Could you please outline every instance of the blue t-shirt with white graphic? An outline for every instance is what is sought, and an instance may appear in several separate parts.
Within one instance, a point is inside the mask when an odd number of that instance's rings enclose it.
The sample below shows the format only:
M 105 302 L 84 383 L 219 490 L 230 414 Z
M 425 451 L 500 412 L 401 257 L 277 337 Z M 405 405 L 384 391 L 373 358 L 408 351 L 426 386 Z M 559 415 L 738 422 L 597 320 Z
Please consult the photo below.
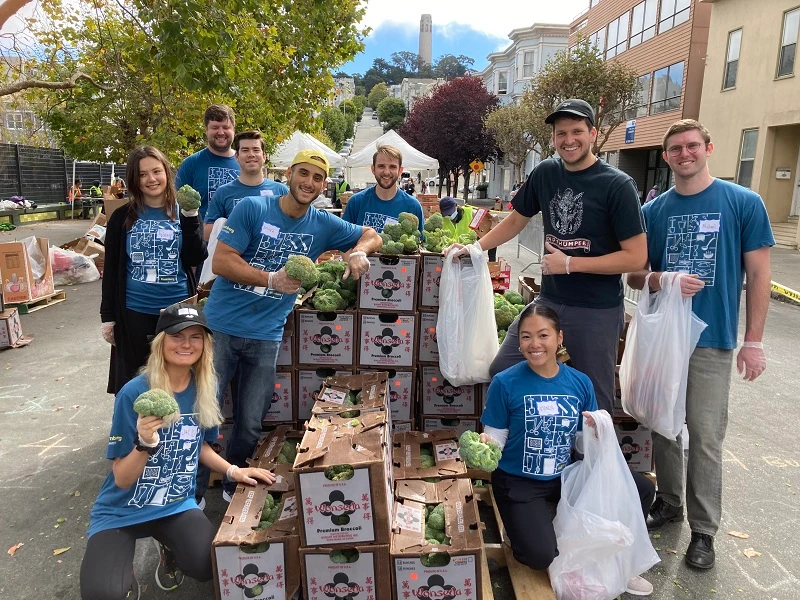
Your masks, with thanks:
M 205 223 L 213 224 L 220 217 L 228 218 L 233 209 L 240 200 L 246 197 L 261 197 L 266 200 L 276 199 L 285 194 L 289 193 L 288 187 L 281 183 L 265 178 L 261 184 L 254 186 L 243 184 L 237 177 L 237 179 L 218 188 L 210 202 L 204 219 Z
M 743 254 L 775 243 L 765 206 L 759 195 L 748 189 L 733 183 L 716 179 L 709 187 L 697 194 L 689 196 L 682 195 L 672 188 L 644 206 L 643 212 L 647 227 L 648 254 L 652 271 L 666 271 L 696 274 L 705 282 L 704 288 L 693 297 L 692 305 L 694 313 L 708 325 L 701 335 L 698 346 L 732 350 L 736 347 L 740 303 L 744 274 Z
M 424 218 L 421 205 L 418 200 L 398 188 L 396 195 L 391 200 L 385 201 L 380 199 L 375 192 L 375 185 L 363 191 L 355 194 L 348 201 L 341 218 L 353 224 L 371 227 L 380 234 L 383 230 L 387 218 L 397 220 L 400 212 L 406 212 L 416 215 L 419 220 L 419 228 L 421 233 L 423 232 Z
M 207 147 L 184 159 L 177 171 L 175 185 L 178 190 L 186 183 L 196 190 L 201 196 L 201 205 L 199 212 L 202 220 L 206 213 L 210 201 L 218 188 L 237 179 L 240 172 L 240 167 L 233 155 L 229 157 L 222 157 L 211 152 Z
M 163 208 L 146 207 L 127 234 L 126 239 L 127 266 L 126 297 L 126 308 L 141 313 L 158 315 L 162 309 L 187 298 L 188 294 L 187 277 L 181 261 L 182 233 L 179 218 L 172 222 Z
M 234 209 L 220 233 L 218 240 L 236 250 L 249 265 L 263 271 L 274 272 L 281 269 L 290 255 L 298 254 L 307 256 L 314 261 L 324 252 L 333 249 L 348 251 L 360 240 L 363 229 L 327 212 L 310 207 L 304 216 L 296 219 L 286 216 L 280 208 L 280 202 L 264 202 L 259 198 L 249 197 L 242 200 Z M 266 341 L 281 341 L 286 317 L 293 307 L 296 294 L 283 294 L 274 290 L 236 283 L 222 276 L 217 276 L 203 312 L 211 329 L 233 336 Z
M 547 480 L 557 478 L 570 463 L 570 457 L 576 432 L 581 431 L 583 426 L 582 411 L 597 411 L 597 403 L 592 383 L 586 375 L 564 364 L 559 364 L 559 372 L 553 378 L 545 378 L 534 372 L 526 362 L 521 362 L 495 376 L 489 388 L 487 400 L 481 419 L 482 424 L 499 429 L 508 429 L 508 436 L 498 467 L 510 475 Z
M 180 418 L 169 427 L 159 430 L 160 448 L 148 461 L 141 476 L 129 489 L 121 489 L 115 483 L 113 472 L 108 475 L 91 510 L 88 536 L 108 529 L 125 527 L 173 515 L 198 507 L 195 498 L 196 477 L 202 441 L 212 443 L 218 439 L 218 427 L 204 429 L 200 427 L 194 408 L 196 389 L 193 377 L 185 391 L 173 395 L 180 406 Z M 139 375 L 124 385 L 116 397 L 106 456 L 109 460 L 125 457 L 133 451 L 138 435 L 136 424 L 138 415 L 133 409 L 133 403 L 139 395 L 150 389 L 146 375 Z

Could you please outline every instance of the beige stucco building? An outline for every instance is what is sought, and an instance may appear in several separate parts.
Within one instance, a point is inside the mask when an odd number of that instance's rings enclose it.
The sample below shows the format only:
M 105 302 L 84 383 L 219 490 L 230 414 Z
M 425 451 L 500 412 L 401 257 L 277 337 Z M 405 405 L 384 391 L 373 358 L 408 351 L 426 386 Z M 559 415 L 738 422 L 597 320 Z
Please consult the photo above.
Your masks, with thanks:
M 800 58 L 796 53 L 800 31 L 800 0 L 758 0 L 756 11 L 753 0 L 700 0 L 712 7 L 705 73 L 699 119 L 710 129 L 715 148 L 709 163 L 713 175 L 750 187 L 764 199 L 779 245 L 797 247 L 800 240 L 796 216 L 800 213 Z

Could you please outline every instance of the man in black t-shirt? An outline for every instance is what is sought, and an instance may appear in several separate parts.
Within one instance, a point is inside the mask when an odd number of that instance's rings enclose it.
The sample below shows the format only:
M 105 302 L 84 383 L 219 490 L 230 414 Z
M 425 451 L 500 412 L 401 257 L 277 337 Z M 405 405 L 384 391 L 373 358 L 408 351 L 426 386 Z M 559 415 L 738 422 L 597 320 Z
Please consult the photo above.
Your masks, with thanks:
M 647 260 L 646 237 L 636 185 L 630 176 L 600 160 L 591 151 L 597 135 L 594 110 L 583 100 L 572 99 L 562 102 L 545 122 L 553 126 L 553 142 L 559 156 L 540 162 L 513 198 L 513 212 L 477 243 L 483 251 L 493 248 L 514 238 L 538 212 L 542 212 L 546 252 L 542 258 L 542 288 L 535 302 L 551 306 L 559 315 L 564 335 L 564 343 L 575 367 L 588 375 L 594 384 L 599 408 L 612 412 L 615 390 L 614 375 L 618 342 L 624 323 L 624 301 L 621 274 L 642 269 Z M 517 320 L 509 328 L 505 339 L 491 367 L 492 376 L 524 359 L 519 350 Z

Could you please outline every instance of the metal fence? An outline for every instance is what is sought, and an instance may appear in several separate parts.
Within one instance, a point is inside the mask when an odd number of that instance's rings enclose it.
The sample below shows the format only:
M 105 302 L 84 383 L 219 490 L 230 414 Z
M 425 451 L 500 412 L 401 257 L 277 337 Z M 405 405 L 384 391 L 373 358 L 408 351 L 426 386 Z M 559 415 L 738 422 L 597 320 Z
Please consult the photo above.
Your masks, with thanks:
M 544 238 L 542 217 L 540 213 L 531 218 L 525 228 L 518 234 L 517 243 L 517 258 L 520 258 L 520 250 L 523 249 L 534 255 L 535 260 L 529 263 L 522 271 L 522 273 L 535 264 L 541 264 L 544 248 Z

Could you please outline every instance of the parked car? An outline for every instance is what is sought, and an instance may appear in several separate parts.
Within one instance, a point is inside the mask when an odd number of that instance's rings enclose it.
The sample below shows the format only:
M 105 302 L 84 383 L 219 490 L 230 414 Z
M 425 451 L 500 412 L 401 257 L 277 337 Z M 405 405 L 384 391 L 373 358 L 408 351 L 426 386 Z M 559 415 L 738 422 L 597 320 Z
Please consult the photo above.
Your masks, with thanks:
M 439 183 L 439 181 L 438 177 L 428 177 L 424 179 L 424 181 L 429 190 L 431 187 L 438 187 Z

